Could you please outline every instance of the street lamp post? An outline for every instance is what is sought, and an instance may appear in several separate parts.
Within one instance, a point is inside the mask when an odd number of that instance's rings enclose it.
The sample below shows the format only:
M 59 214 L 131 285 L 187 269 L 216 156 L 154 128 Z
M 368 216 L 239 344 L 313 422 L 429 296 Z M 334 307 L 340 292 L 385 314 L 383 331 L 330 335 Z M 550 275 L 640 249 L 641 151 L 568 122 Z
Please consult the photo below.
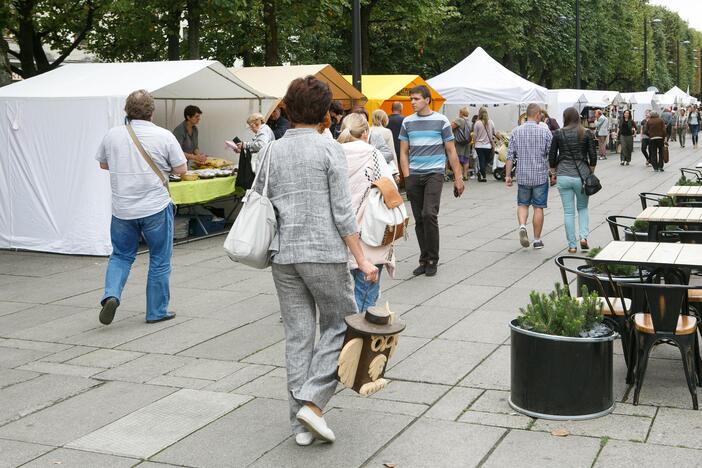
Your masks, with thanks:
M 353 0 L 352 11 L 352 77 L 353 85 L 357 90 L 361 91 L 362 53 L 361 39 L 360 0 Z
M 648 86 L 648 52 L 647 37 L 648 33 L 647 30 L 648 20 L 644 15 L 644 74 L 643 72 L 644 78 L 644 86 Z M 658 18 L 651 19 L 652 25 L 656 25 L 662 22 L 662 20 Z
M 677 42 L 676 55 L 676 86 L 680 87 L 680 44 L 690 44 L 689 40 L 682 41 L 678 40 Z
M 580 2 L 579 0 L 575 0 L 575 8 L 576 10 L 575 15 L 576 37 L 575 39 L 576 43 L 576 89 L 581 89 L 581 67 L 580 44 L 580 10 L 579 6 Z

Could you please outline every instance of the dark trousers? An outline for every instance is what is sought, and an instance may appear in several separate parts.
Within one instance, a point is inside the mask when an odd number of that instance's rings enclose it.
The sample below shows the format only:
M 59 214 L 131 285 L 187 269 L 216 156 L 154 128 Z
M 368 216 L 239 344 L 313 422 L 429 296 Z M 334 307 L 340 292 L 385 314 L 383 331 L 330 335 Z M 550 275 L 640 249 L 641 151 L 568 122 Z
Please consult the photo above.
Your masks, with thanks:
M 476 152 L 479 160 L 479 168 L 480 176 L 484 179 L 486 176 L 486 168 L 488 164 L 492 162 L 493 153 L 491 148 L 476 148 Z
M 641 150 L 646 160 L 646 161 L 650 163 L 650 158 L 648 150 L 649 148 L 649 138 L 645 138 L 641 140 Z
M 415 221 L 415 230 L 420 249 L 419 263 L 438 263 L 439 255 L 439 233 L 438 216 L 444 179 L 443 173 L 435 173 L 433 174 L 421 174 L 411 175 L 405 178 L 405 186 L 407 195 L 410 202 Z
M 664 139 L 659 138 L 657 139 L 650 139 L 649 144 L 650 160 L 652 165 L 654 169 L 662 169 L 664 165 L 663 155 Z

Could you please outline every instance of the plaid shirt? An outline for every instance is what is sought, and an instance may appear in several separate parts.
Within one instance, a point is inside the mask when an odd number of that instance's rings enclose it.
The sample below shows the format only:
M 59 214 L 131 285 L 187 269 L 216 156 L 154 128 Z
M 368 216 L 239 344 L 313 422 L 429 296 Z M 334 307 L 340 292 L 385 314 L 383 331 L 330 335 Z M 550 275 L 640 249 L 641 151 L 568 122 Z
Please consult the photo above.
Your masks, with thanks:
M 509 141 L 507 160 L 518 159 L 517 170 L 517 180 L 519 185 L 531 187 L 541 185 L 548 182 L 548 157 L 552 139 L 552 134 L 547 128 L 532 121 L 528 121 L 512 131 Z

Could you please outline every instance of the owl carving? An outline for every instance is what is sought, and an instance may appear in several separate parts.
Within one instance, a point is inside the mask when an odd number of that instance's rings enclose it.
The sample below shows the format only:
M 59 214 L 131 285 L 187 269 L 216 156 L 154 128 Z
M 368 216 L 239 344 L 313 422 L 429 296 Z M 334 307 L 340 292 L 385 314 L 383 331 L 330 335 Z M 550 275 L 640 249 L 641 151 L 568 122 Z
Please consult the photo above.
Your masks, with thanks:
M 384 308 L 371 306 L 365 313 L 352 315 L 345 318 L 348 327 L 338 363 L 337 378 L 345 386 L 354 390 L 364 396 L 370 395 L 385 387 L 389 381 L 383 378 L 387 365 L 388 360 L 393 356 L 398 345 L 400 333 L 405 329 L 405 323 L 395 319 L 395 314 L 391 312 L 387 303 Z

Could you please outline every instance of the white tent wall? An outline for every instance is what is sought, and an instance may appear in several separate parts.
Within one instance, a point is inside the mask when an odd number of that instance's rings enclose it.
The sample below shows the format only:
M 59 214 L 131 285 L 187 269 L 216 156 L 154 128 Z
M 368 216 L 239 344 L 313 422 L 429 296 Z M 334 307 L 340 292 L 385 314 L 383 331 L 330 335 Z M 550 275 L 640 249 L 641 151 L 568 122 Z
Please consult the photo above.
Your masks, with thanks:
M 519 115 L 526 110 L 526 105 L 513 104 L 497 105 L 486 105 L 489 117 L 493 122 L 497 131 L 509 133 L 517 126 Z M 463 107 L 468 107 L 470 114 L 470 118 L 477 114 L 482 105 L 473 105 L 445 104 L 440 111 L 451 121 L 457 118 L 459 109 Z
M 563 125 L 563 112 L 570 107 L 574 107 L 580 112 L 587 104 L 587 100 L 581 90 L 565 89 L 557 89 L 553 90 L 548 90 L 548 100 L 547 111 L 550 117 L 555 118 L 561 128 Z
M 10 165 L 9 153 L 11 148 L 9 138 L 9 134 L 11 126 L 10 113 L 10 103 L 0 101 L 0 248 L 9 248 L 11 236 L 11 193 L 9 169 Z

